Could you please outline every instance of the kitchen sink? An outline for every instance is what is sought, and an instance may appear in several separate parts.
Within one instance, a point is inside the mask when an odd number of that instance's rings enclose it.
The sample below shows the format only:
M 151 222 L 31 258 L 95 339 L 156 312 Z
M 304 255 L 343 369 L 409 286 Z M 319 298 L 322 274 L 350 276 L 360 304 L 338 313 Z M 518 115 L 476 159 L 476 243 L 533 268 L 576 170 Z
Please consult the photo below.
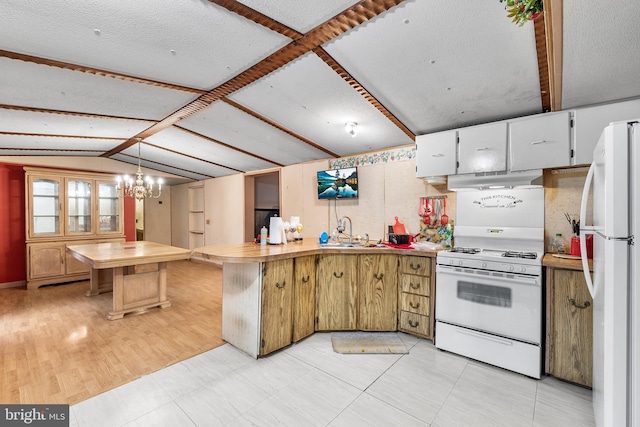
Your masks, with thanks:
M 353 243 L 343 242 L 341 243 L 333 243 L 319 244 L 320 248 L 327 248 L 350 249 L 355 249 L 376 248 L 387 248 L 387 246 L 380 244 L 371 244 L 365 245 L 358 243 Z

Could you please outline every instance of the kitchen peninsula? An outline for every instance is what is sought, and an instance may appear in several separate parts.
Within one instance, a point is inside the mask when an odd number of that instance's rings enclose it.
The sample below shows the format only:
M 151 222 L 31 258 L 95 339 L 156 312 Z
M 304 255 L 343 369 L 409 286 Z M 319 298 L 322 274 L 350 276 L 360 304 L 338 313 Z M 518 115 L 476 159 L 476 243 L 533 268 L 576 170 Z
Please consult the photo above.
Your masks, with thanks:
M 404 249 L 385 247 L 320 247 L 316 239 L 307 239 L 302 242 L 283 245 L 262 245 L 251 243 L 209 246 L 194 249 L 193 255 L 206 261 L 223 264 L 223 293 L 222 338 L 253 357 L 263 356 L 286 346 L 318 331 L 358 330 L 375 331 L 402 331 L 433 339 L 433 298 L 435 290 L 435 251 Z

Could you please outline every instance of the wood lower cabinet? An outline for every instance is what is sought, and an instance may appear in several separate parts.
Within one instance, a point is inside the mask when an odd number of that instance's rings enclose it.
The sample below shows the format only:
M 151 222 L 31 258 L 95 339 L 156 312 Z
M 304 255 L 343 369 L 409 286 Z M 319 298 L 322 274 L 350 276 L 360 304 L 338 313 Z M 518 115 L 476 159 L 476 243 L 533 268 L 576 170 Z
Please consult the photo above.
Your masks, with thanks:
M 261 320 L 260 325 L 260 355 L 264 355 L 288 345 L 292 342 L 293 320 L 293 307 L 294 281 L 293 277 L 294 265 L 294 259 L 279 260 L 263 263 L 262 272 Z
M 400 320 L 400 329 L 430 338 L 432 313 L 431 300 L 433 285 L 431 278 L 433 258 L 418 256 L 404 257 L 392 254 L 372 254 L 336 254 L 306 255 L 280 260 L 241 263 L 223 262 L 223 275 L 222 338 L 253 357 L 263 356 L 296 342 L 318 331 L 396 331 Z M 398 317 L 398 309 L 403 309 Z
M 315 329 L 316 287 L 316 263 L 317 257 L 314 255 L 296 258 L 294 261 L 293 295 L 293 342 L 296 342 L 314 333 Z
M 316 331 L 341 330 L 355 330 L 357 326 L 357 298 L 358 294 L 357 279 L 357 255 L 326 255 L 320 257 L 317 267 L 316 316 Z
M 399 275 L 400 279 L 399 294 L 399 330 L 431 339 L 433 338 L 433 308 L 435 280 L 432 275 L 435 274 L 435 258 L 412 256 L 401 257 Z
M 64 243 L 44 243 L 42 244 L 27 244 L 28 270 L 28 283 L 38 280 L 45 280 L 51 277 L 59 277 L 65 275 L 66 246 Z
M 66 253 L 66 247 L 70 245 L 88 244 L 106 242 L 124 241 L 124 238 L 113 238 L 115 239 L 84 240 L 57 242 L 27 243 L 27 289 L 34 289 L 46 285 L 81 280 L 87 280 L 90 276 L 90 266 Z
M 547 324 L 547 373 L 564 380 L 589 387 L 592 387 L 593 343 L 593 303 L 582 271 L 547 267 L 547 311 L 548 315 Z
M 358 281 L 359 303 L 358 329 L 369 331 L 397 331 L 398 285 L 398 257 L 391 255 L 371 254 L 371 255 L 358 255 Z

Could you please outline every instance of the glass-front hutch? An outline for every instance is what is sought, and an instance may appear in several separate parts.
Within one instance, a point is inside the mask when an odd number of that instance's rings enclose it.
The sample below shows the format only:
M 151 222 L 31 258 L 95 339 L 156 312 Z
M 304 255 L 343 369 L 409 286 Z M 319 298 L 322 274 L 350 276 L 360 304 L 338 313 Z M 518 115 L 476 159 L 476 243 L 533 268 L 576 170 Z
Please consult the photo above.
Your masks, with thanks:
M 47 284 L 60 283 L 76 280 L 86 280 L 89 276 L 90 269 L 88 265 L 66 254 L 66 245 L 119 241 L 124 241 L 124 213 L 122 196 L 118 195 L 114 177 L 110 175 L 51 169 L 25 167 L 26 185 L 27 287 L 31 289 Z

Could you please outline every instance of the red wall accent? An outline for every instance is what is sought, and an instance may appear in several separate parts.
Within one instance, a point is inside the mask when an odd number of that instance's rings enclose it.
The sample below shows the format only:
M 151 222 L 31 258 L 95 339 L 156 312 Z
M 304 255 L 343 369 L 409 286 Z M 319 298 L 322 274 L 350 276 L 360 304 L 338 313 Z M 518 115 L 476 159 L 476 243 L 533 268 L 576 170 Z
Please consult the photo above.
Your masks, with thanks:
M 130 197 L 124 197 L 124 230 L 126 238 L 126 241 L 136 241 L 135 206 L 135 199 Z
M 22 165 L 0 163 L 0 284 L 21 281 L 26 281 L 26 235 L 25 212 L 26 207 L 25 194 L 25 173 Z M 135 241 L 136 236 L 135 223 L 135 199 L 124 197 L 124 228 L 127 241 Z
M 26 238 L 25 221 L 25 174 L 22 166 L 0 163 L 0 236 L 0 284 L 26 280 L 26 247 L 25 242 Z

